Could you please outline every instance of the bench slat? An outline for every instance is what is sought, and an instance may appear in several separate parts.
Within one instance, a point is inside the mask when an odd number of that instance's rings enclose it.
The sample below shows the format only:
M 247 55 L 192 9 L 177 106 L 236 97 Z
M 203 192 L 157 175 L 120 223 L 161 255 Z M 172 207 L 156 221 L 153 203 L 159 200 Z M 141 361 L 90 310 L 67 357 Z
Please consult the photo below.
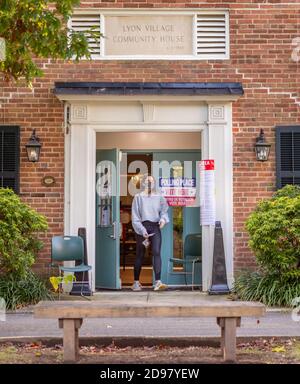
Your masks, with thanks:
M 86 318 L 109 317 L 178 317 L 191 317 L 195 316 L 208 317 L 240 317 L 249 316 L 259 317 L 265 315 L 265 307 L 263 304 L 254 302 L 233 302 L 215 301 L 211 302 L 198 300 L 198 302 L 193 301 L 185 303 L 184 300 L 178 300 L 173 303 L 169 300 L 165 303 L 160 300 L 156 302 L 151 301 L 134 301 L 127 304 L 120 301 L 99 300 L 90 302 L 76 301 L 58 301 L 54 302 L 48 301 L 43 301 L 36 305 L 34 309 L 34 316 L 37 318 Z
M 79 336 L 78 332 L 84 318 L 115 317 L 191 317 L 195 316 L 216 317 L 218 323 L 221 328 L 221 347 L 225 361 L 236 361 L 236 327 L 240 325 L 241 317 L 248 316 L 254 316 L 259 317 L 265 315 L 265 307 L 262 303 L 250 302 L 229 301 L 225 299 L 218 300 L 194 293 L 180 293 L 180 296 L 175 292 L 162 295 L 158 294 L 143 293 L 139 295 L 117 294 L 102 294 L 93 301 L 42 301 L 34 307 L 34 316 L 37 318 L 48 318 L 59 319 L 59 326 L 63 329 L 64 361 L 69 361 L 73 362 L 78 359 L 79 347 Z

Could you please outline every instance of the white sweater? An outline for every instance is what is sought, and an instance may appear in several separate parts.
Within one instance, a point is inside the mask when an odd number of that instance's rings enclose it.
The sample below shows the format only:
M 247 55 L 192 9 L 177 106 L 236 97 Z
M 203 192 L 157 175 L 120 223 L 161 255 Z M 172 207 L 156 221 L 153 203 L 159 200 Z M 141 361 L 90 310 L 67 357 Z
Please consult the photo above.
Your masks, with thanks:
M 142 222 L 147 220 L 155 222 L 159 222 L 162 218 L 167 224 L 169 221 L 168 212 L 168 204 L 164 196 L 157 192 L 154 192 L 150 194 L 144 191 L 142 191 L 134 196 L 132 207 L 132 225 L 136 233 L 142 235 L 148 232 L 143 225 Z

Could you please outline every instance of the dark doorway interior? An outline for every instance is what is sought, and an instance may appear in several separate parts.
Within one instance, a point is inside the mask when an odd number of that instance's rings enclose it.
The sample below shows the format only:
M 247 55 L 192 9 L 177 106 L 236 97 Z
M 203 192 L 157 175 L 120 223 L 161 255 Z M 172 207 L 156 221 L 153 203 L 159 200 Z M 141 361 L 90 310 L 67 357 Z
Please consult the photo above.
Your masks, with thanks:
M 131 217 L 131 210 L 133 195 L 127 192 L 127 196 L 120 196 L 120 219 L 122 227 L 122 232 L 120 242 L 120 274 L 122 282 L 122 286 L 130 286 L 133 282 L 133 270 L 136 252 L 136 246 L 135 233 L 132 226 Z M 130 163 L 131 164 L 138 161 L 143 161 L 147 166 L 148 173 L 151 174 L 151 162 L 153 158 L 153 154 L 149 152 L 150 153 L 127 153 L 127 156 L 123 156 L 126 162 L 121 168 L 127 172 L 120 175 L 121 179 L 121 183 L 126 183 L 126 185 L 136 185 L 137 189 L 139 186 L 140 176 L 144 173 L 144 169 L 138 168 L 132 172 L 128 171 Z M 143 286 L 152 286 L 152 257 L 151 250 L 147 249 L 143 262 L 143 269 L 142 269 L 140 281 Z

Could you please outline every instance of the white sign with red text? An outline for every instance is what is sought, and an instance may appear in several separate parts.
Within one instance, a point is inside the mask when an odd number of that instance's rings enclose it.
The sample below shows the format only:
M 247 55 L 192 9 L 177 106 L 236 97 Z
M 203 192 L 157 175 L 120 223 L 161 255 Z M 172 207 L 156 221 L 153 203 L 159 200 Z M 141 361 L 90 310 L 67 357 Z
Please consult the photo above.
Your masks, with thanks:
M 159 186 L 162 194 L 166 199 L 169 206 L 190 206 L 194 205 L 196 198 L 196 178 L 182 178 L 180 177 L 176 178 L 170 177 L 172 178 L 159 178 Z
M 215 225 L 216 216 L 215 189 L 215 167 L 214 160 L 209 159 L 200 161 L 199 165 L 200 169 L 200 189 L 199 187 L 200 194 L 200 225 Z

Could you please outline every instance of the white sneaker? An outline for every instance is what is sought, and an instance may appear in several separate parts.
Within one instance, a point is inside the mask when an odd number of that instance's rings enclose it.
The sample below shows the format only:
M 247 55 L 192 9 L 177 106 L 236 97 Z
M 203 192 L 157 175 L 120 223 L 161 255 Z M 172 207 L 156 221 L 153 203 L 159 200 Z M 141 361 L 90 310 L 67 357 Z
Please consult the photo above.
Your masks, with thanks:
M 139 281 L 134 281 L 133 285 L 132 286 L 132 290 L 135 291 L 141 291 L 142 289 L 142 287 Z
M 158 291 L 165 290 L 169 287 L 167 285 L 161 282 L 161 280 L 157 280 L 155 283 L 154 287 L 154 291 Z

